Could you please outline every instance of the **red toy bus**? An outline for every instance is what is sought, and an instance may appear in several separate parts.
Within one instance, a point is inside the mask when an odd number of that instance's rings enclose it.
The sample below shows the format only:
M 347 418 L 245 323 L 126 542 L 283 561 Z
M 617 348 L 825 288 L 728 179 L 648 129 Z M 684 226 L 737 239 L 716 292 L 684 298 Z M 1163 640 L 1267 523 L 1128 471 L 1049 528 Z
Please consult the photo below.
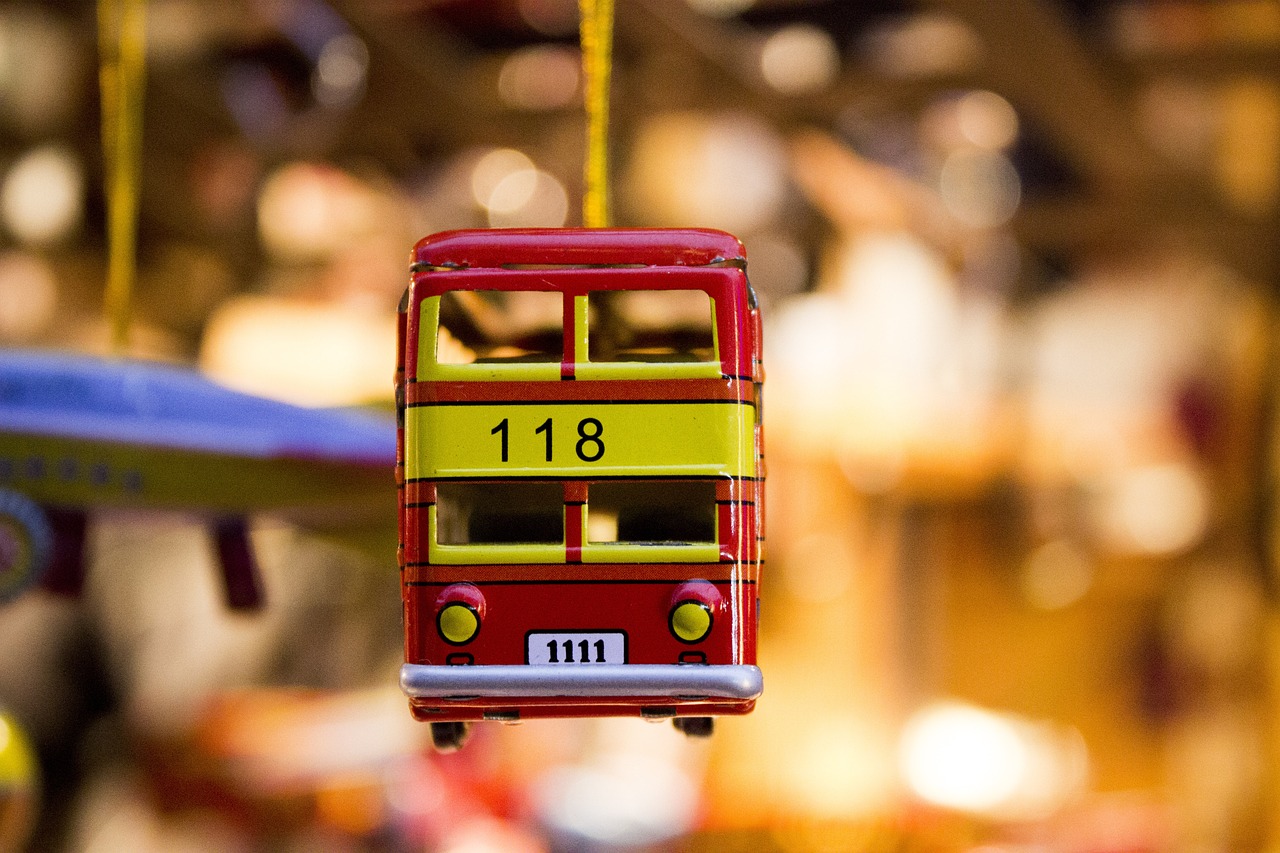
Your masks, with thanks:
M 402 302 L 397 393 L 400 420 L 398 469 L 405 660 L 400 679 L 415 718 L 430 722 L 437 747 L 457 748 L 470 721 L 572 716 L 668 717 L 687 734 L 710 734 L 713 715 L 748 713 L 763 688 L 756 662 L 757 590 L 763 545 L 760 316 L 745 274 L 745 250 L 735 237 L 711 230 L 522 229 L 448 232 L 423 239 L 415 246 L 412 282 Z

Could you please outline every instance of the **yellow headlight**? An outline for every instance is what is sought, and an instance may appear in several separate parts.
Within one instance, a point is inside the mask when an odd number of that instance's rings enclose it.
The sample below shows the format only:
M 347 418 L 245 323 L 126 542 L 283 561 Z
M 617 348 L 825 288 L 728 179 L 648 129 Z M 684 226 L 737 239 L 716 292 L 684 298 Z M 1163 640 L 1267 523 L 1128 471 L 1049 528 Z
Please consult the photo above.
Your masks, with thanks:
M 445 606 L 439 613 L 437 621 L 439 633 L 446 642 L 457 645 L 466 643 L 473 639 L 478 632 L 480 625 L 479 617 L 474 609 L 464 603 L 452 603 Z
M 684 601 L 679 604 L 671 611 L 670 620 L 670 628 L 673 634 L 680 640 L 687 643 L 693 643 L 698 642 L 705 638 L 712 626 L 712 615 L 709 608 L 705 604 L 695 601 Z

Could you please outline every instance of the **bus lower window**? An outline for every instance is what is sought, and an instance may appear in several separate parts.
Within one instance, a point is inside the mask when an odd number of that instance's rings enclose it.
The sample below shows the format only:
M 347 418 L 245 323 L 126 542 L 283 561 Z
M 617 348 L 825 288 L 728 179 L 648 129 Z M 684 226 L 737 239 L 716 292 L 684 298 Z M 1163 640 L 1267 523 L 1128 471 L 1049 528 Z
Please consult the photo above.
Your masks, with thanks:
M 564 541 L 563 508 L 564 498 L 563 487 L 557 483 L 485 482 L 481 483 L 439 483 L 438 488 L 437 515 L 437 543 L 444 545 L 483 544 L 556 544 Z
M 445 292 L 441 297 L 440 308 L 441 333 L 438 338 L 436 359 L 441 364 L 544 362 L 560 362 L 563 357 L 563 296 L 555 292 L 478 290 Z
M 588 357 L 591 362 L 708 362 L 716 360 L 711 297 L 706 292 L 695 290 L 622 291 L 595 291 L 589 295 Z
M 711 543 L 716 541 L 716 518 L 715 483 L 703 481 L 602 482 L 589 484 L 587 505 L 588 541 L 594 544 L 614 542 L 680 544 Z

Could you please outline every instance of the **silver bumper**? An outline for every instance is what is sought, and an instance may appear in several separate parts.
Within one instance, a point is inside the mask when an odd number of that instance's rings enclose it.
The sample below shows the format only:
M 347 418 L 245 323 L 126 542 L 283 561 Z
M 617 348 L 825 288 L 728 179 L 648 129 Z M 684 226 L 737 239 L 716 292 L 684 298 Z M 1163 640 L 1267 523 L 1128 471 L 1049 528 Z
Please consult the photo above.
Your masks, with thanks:
M 659 697 L 675 699 L 698 699 L 707 698 L 749 700 L 760 696 L 764 687 L 759 667 L 745 665 L 653 664 L 507 665 L 478 665 L 456 666 L 403 664 L 400 675 L 401 689 L 410 697 L 459 701 L 473 698 L 566 697 Z

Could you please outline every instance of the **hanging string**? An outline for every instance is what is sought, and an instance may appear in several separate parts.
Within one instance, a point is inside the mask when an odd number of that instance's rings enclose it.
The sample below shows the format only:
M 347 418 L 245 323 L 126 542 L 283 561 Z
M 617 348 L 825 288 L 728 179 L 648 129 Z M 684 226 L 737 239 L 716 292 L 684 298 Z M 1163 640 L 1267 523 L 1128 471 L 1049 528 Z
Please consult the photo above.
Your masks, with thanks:
M 580 39 L 583 56 L 584 94 L 587 118 L 586 155 L 584 174 L 585 183 L 583 217 L 586 227 L 607 227 L 611 220 L 608 187 L 608 146 L 609 96 L 612 58 L 613 0 L 579 0 L 580 16 Z
M 119 355 L 128 350 L 133 288 L 137 273 L 136 257 L 145 65 L 145 0 L 97 0 L 100 64 L 100 83 L 107 227 L 108 264 L 105 309 L 110 323 L 112 351 Z

